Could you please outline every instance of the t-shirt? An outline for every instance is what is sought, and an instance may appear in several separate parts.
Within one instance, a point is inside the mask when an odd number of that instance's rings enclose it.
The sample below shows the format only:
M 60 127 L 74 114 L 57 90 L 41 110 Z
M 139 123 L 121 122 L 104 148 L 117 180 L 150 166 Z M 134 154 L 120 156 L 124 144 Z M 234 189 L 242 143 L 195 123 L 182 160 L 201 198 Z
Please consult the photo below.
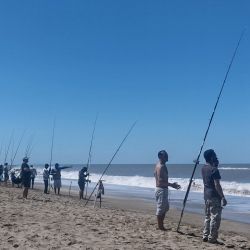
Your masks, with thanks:
M 53 175 L 53 179 L 56 180 L 61 180 L 61 170 L 59 169 L 53 169 L 51 173 Z
M 46 168 L 48 169 L 44 168 L 43 173 L 43 180 L 49 180 L 49 176 L 50 172 L 48 168 Z
M 35 168 L 31 168 L 31 178 L 35 178 L 37 174 L 37 172 Z
M 204 165 L 201 171 L 204 185 L 204 199 L 207 200 L 213 198 L 220 198 L 220 196 L 216 190 L 214 180 L 220 180 L 221 178 L 218 168 L 207 164 L 208 165 Z
M 24 180 L 29 180 L 31 177 L 31 173 L 29 165 L 27 163 L 23 163 L 21 167 L 21 178 Z
M 88 174 L 86 174 L 86 171 L 80 170 L 79 173 L 79 177 L 78 182 L 81 183 L 85 183 L 86 181 L 86 176 L 87 178 Z

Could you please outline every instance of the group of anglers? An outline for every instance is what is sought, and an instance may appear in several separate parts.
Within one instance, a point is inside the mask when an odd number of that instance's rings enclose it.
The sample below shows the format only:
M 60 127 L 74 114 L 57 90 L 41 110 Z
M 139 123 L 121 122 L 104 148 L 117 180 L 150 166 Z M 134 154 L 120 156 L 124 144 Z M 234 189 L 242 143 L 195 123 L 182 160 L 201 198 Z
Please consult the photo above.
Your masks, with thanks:
M 37 175 L 37 171 L 33 166 L 28 164 L 29 160 L 29 157 L 24 157 L 18 176 L 16 176 L 16 168 L 15 170 L 8 167 L 8 163 L 3 164 L 5 165 L 0 165 L 0 181 L 3 181 L 6 186 L 9 179 L 9 172 L 11 176 L 12 185 L 14 187 L 15 183 L 19 187 L 23 187 L 23 198 L 27 198 L 29 189 L 34 187 L 34 181 Z M 62 185 L 61 180 L 61 169 L 71 168 L 68 166 L 60 166 L 57 162 L 53 170 L 49 164 L 45 164 L 42 174 L 43 178 L 44 186 L 44 194 L 49 194 L 49 190 L 51 186 L 54 190 L 55 194 L 60 195 L 60 190 Z M 88 168 L 83 166 L 79 172 L 78 182 L 79 190 L 79 198 L 84 200 L 84 192 L 86 184 L 90 182 L 89 177 Z M 104 194 L 104 189 L 102 181 L 100 179 L 97 191 L 97 198 L 100 198 L 101 195 Z M 53 180 L 53 187 L 51 184 L 50 180 Z
M 23 173 L 21 168 L 20 171 L 18 171 L 9 166 L 7 162 L 4 165 L 0 165 L 0 182 L 4 182 L 6 186 L 10 178 L 13 188 L 15 184 L 22 187 L 22 175 Z M 34 182 L 37 175 L 37 172 L 33 165 L 30 165 L 30 185 L 33 190 L 34 186 Z M 17 176 L 17 172 L 19 172 L 18 174 Z

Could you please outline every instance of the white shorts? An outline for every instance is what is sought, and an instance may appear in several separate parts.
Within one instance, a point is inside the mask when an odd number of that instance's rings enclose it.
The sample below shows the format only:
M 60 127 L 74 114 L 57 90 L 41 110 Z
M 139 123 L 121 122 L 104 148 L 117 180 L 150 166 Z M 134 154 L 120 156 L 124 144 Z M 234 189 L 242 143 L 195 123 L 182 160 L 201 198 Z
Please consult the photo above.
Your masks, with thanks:
M 157 186 L 155 193 L 156 200 L 157 204 L 156 216 L 160 216 L 165 214 L 169 209 L 168 192 L 168 188 L 158 188 Z

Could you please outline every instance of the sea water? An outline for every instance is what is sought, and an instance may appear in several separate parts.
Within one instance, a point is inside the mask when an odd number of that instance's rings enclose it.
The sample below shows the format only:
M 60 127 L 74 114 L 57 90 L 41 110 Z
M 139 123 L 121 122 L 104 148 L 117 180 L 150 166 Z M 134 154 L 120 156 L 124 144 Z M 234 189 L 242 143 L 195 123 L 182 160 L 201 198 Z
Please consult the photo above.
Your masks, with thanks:
M 143 199 L 154 202 L 154 198 L 155 180 L 153 175 L 154 169 L 154 164 L 114 164 L 109 167 L 107 172 L 103 177 L 106 194 L 121 197 L 134 197 L 139 199 Z M 225 195 L 228 201 L 228 205 L 223 210 L 223 217 L 232 220 L 248 223 L 250 223 L 250 164 L 223 164 L 218 168 L 222 177 L 221 184 Z M 187 164 L 168 164 L 169 182 L 177 182 L 181 185 L 181 189 L 177 191 L 170 188 L 170 200 L 171 206 L 181 210 L 183 200 L 188 186 L 191 174 L 193 170 L 193 165 Z M 190 212 L 194 212 L 203 214 L 204 203 L 203 198 L 203 184 L 201 176 L 201 169 L 202 165 L 197 167 L 194 177 L 192 186 L 186 206 L 186 210 Z M 77 164 L 73 165 L 68 165 L 70 168 L 62 170 L 62 185 L 67 186 L 72 185 L 72 188 L 77 187 L 78 173 L 82 166 Z M 92 190 L 107 165 L 95 164 L 89 167 L 91 184 L 89 186 L 89 192 Z M 37 167 L 38 175 L 36 181 L 42 182 L 42 166 L 38 165 Z

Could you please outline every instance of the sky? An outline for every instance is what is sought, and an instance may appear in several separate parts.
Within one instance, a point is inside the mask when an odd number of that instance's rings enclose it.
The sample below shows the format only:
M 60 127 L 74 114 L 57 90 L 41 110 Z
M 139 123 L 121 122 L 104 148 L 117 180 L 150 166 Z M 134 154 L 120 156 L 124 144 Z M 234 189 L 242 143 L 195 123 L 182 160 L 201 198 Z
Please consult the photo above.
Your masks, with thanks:
M 50 161 L 50 155 L 53 121 L 56 120 L 52 163 L 86 163 L 88 155 L 93 124 L 97 113 L 99 114 L 93 145 L 92 163 L 105 163 L 109 161 L 133 122 L 137 121 L 136 126 L 116 157 L 113 163 L 153 163 L 157 161 L 157 152 L 162 149 L 168 150 L 170 163 L 191 163 L 197 157 L 217 96 L 237 42 L 243 29 L 247 29 L 233 64 L 204 148 L 214 148 L 221 162 L 226 163 L 250 163 L 250 155 L 250 4 L 249 0 L 171 1 L 166 0 L 152 1 L 144 0 L 132 1 L 102 0 L 86 1 L 55 1 L 11 0 L 0 2 L 0 65 L 1 117 L 0 144 L 3 148 L 0 158 L 3 163 L 11 134 L 14 134 L 10 152 L 7 158 L 14 154 L 19 139 L 25 129 L 25 135 L 15 160 L 16 165 L 20 163 L 27 147 L 33 137 L 33 149 L 30 155 L 31 162 L 43 164 Z

